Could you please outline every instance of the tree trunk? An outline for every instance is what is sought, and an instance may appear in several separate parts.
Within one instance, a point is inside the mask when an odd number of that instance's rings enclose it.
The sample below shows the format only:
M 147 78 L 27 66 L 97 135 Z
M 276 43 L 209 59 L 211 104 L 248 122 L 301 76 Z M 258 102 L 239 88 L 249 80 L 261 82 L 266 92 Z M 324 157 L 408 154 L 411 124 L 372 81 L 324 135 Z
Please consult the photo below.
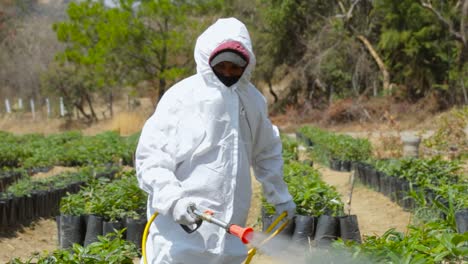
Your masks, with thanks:
M 81 113 L 87 120 L 92 121 L 92 117 L 88 114 L 85 111 L 82 104 L 80 104 L 76 102 L 75 104 L 74 102 L 74 105 L 79 112 L 81 112 Z
M 78 101 L 75 101 L 71 100 L 71 99 L 65 88 L 61 87 L 58 89 L 60 89 L 63 95 L 65 102 L 70 101 L 68 102 L 73 102 L 73 105 L 81 112 L 84 117 L 90 121 L 92 120 L 92 117 L 88 114 L 85 111 L 83 105 L 83 101 L 80 97 Z M 72 114 L 68 113 L 68 119 L 71 120 L 72 116 Z
M 113 89 L 111 88 L 109 96 L 109 106 L 110 116 L 112 119 L 113 115 Z
M 159 81 L 158 98 L 158 102 L 161 99 L 165 91 L 166 86 L 166 82 L 165 78 L 160 78 Z
M 329 104 L 330 105 L 332 104 L 333 98 L 334 89 L 333 85 L 329 85 L 329 94 L 328 98 Z
M 358 35 L 357 38 L 362 42 L 369 52 L 377 64 L 382 74 L 383 78 L 383 88 L 384 92 L 388 93 L 390 88 L 390 77 L 385 65 L 382 60 L 373 47 L 369 41 L 362 35 Z
M 278 101 L 278 97 L 276 93 L 274 91 L 272 86 L 271 79 L 268 79 L 267 82 L 269 89 L 270 94 L 274 97 L 274 103 L 277 103 Z
M 98 119 L 95 112 L 93 107 L 91 98 L 89 94 L 87 92 L 85 96 L 85 97 L 91 112 L 92 120 L 93 121 L 98 121 Z
M 461 82 L 461 84 L 464 97 L 465 103 L 465 105 L 468 105 L 468 96 L 465 85 L 464 86 L 464 81 L 462 77 Z

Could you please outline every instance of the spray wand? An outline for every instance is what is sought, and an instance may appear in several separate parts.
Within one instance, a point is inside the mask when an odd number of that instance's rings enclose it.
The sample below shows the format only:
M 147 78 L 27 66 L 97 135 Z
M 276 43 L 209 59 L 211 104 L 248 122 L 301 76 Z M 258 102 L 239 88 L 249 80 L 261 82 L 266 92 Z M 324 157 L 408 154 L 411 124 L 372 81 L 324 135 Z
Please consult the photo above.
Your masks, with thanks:
M 198 209 L 194 203 L 191 203 L 187 209 L 188 212 L 197 218 L 196 227 L 192 229 L 185 225 L 181 225 L 186 232 L 191 233 L 198 229 L 203 221 L 205 221 L 216 225 L 226 230 L 230 234 L 240 238 L 243 243 L 246 244 L 252 239 L 254 230 L 250 227 L 242 227 L 238 225 L 227 223 L 221 220 L 214 217 L 214 213 L 209 210 L 203 212 Z
M 190 227 L 183 225 L 181 225 L 186 232 L 191 233 L 198 229 L 203 221 L 206 221 L 214 224 L 226 230 L 228 233 L 240 238 L 243 243 L 246 244 L 250 242 L 253 236 L 254 232 L 251 227 L 246 227 L 246 228 L 233 224 L 226 223 L 214 217 L 214 213 L 209 210 L 202 212 L 196 208 L 195 204 L 191 203 L 187 209 L 189 213 L 193 214 L 198 220 L 197 220 L 195 229 L 190 229 Z M 143 263 L 147 264 L 146 251 L 146 243 L 150 227 L 152 223 L 158 215 L 158 212 L 155 212 L 150 218 L 147 223 L 144 230 L 143 234 L 142 243 L 142 255 Z M 259 244 L 262 245 L 266 243 L 278 234 L 285 228 L 289 221 L 285 221 L 283 224 L 266 239 Z M 286 216 L 287 216 L 287 212 L 283 212 L 268 228 L 265 233 L 270 233 L 275 226 Z M 245 264 L 249 264 L 255 254 L 256 254 L 257 250 L 255 247 L 249 250 L 248 255 L 246 259 Z

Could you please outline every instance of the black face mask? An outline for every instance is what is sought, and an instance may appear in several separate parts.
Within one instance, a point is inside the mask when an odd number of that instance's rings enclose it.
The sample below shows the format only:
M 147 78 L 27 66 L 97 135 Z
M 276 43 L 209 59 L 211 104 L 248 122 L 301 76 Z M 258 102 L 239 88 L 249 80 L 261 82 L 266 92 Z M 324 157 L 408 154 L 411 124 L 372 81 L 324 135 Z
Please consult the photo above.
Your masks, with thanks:
M 231 77 L 224 76 L 215 72 L 215 74 L 222 83 L 228 87 L 229 87 L 233 85 L 239 81 L 240 77 L 235 77 L 231 76 Z

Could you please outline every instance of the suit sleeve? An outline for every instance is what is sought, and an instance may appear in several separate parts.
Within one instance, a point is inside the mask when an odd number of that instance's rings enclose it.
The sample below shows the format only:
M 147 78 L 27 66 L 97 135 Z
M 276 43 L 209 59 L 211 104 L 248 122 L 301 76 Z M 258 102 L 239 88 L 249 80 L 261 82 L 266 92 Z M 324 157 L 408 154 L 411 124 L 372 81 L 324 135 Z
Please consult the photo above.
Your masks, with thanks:
M 257 179 L 262 185 L 264 194 L 268 202 L 275 205 L 293 200 L 284 181 L 283 176 L 282 144 L 278 128 L 272 124 L 267 115 L 268 112 L 266 102 L 262 95 L 262 103 L 261 120 L 256 132 L 253 154 L 254 154 L 253 163 L 254 172 Z
M 193 147 L 193 138 L 183 135 L 184 125 L 184 111 L 181 105 L 176 101 L 169 98 L 163 97 L 160 102 L 155 112 L 146 122 L 143 128 L 136 151 L 136 160 L 135 160 L 137 176 L 140 188 L 149 194 L 150 200 L 149 205 L 161 214 L 172 214 L 172 210 L 175 202 L 184 196 L 184 191 L 175 173 L 178 163 L 184 161 L 191 154 Z

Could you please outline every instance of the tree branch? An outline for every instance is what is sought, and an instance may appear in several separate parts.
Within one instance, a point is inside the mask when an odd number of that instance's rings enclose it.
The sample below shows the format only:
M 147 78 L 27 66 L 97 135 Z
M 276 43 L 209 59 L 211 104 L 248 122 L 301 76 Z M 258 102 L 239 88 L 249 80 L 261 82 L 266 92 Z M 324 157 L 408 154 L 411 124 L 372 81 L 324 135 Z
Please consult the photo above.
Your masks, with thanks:
M 383 88 L 386 92 L 390 87 L 390 77 L 387 69 L 384 63 L 371 44 L 363 35 L 358 35 L 357 38 L 362 42 L 376 62 L 383 76 Z
M 422 6 L 430 11 L 435 15 L 436 15 L 439 20 L 444 26 L 448 28 L 450 33 L 456 40 L 462 42 L 463 44 L 467 44 L 466 43 L 462 35 L 458 32 L 456 32 L 454 28 L 452 23 L 443 16 L 438 10 L 434 9 L 431 3 L 426 0 L 421 0 L 420 2 Z M 465 0 L 465 2 L 464 7 L 467 1 L 467 0 Z M 463 22 L 463 17 L 462 20 Z
M 466 33 L 467 35 L 468 26 L 466 25 L 466 21 L 468 14 L 468 0 L 464 0 L 464 1 L 461 14 L 460 28 L 460 32 L 464 45 L 466 46 L 468 45 L 467 40 Z

